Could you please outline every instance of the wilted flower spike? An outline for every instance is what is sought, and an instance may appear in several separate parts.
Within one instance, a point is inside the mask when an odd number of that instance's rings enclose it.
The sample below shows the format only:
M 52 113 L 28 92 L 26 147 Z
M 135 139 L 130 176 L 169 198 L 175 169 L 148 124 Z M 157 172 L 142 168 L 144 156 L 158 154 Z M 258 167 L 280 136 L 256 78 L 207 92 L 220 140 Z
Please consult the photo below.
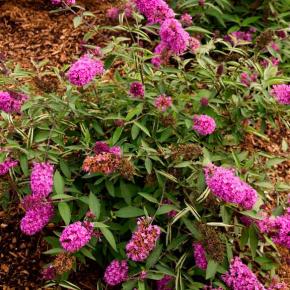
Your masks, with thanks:
M 92 236 L 93 232 L 93 224 L 89 223 L 90 226 L 86 226 L 79 221 L 74 223 L 67 226 L 63 231 L 60 237 L 60 241 L 61 245 L 66 251 L 71 252 L 75 252 L 79 250 L 87 244 L 90 240 Z
M 114 286 L 119 284 L 127 280 L 128 278 L 128 268 L 127 261 L 125 260 L 120 261 L 116 260 L 113 260 L 110 265 L 106 268 L 104 276 L 104 279 L 107 284 L 111 286 Z
M 42 197 L 46 197 L 52 192 L 53 184 L 53 172 L 54 168 L 51 164 L 43 162 L 44 163 L 34 163 L 30 179 L 30 183 L 33 196 L 34 195 L 36 195 Z
M 156 243 L 160 235 L 160 228 L 155 225 L 151 225 L 151 218 L 147 218 L 143 217 L 138 219 L 137 226 L 137 230 L 133 234 L 131 239 L 126 246 L 126 250 L 128 258 L 136 262 L 140 261 L 144 261 L 149 255 L 151 251 L 155 248 Z
M 222 279 L 226 284 L 226 285 L 232 289 L 239 290 L 266 290 L 266 289 L 259 281 L 252 271 L 244 264 L 242 262 L 239 257 L 235 257 L 231 262 L 229 271 L 226 274 L 222 275 Z
M 207 185 L 213 193 L 218 197 L 226 202 L 234 203 L 248 210 L 252 209 L 255 204 L 257 200 L 257 192 L 253 188 L 236 176 L 233 170 L 215 166 L 216 165 L 210 164 L 204 168 L 206 181 Z

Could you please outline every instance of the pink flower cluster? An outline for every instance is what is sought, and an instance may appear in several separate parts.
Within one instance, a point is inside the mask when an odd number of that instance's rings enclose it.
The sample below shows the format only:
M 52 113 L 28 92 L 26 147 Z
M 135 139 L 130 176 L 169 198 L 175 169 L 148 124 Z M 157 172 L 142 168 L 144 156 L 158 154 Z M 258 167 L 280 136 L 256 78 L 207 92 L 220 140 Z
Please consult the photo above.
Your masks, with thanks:
M 200 45 L 200 41 L 196 38 L 194 37 L 190 37 L 189 42 L 189 48 L 192 53 L 196 53 L 198 49 L 199 49 L 201 44 Z
M 97 141 L 95 144 L 94 148 L 94 152 L 97 154 L 104 153 L 109 153 L 113 154 L 117 156 L 121 156 L 122 153 L 121 148 L 122 147 L 116 146 L 110 147 L 106 142 L 102 141 Z
M 90 55 L 86 54 L 83 56 L 72 65 L 67 73 L 68 78 L 71 83 L 77 86 L 83 86 L 87 84 L 94 79 L 95 76 L 99 76 L 103 74 L 104 72 L 104 65 L 102 61 L 100 60 L 91 58 Z
M 168 5 L 164 0 L 135 0 L 136 7 L 140 13 L 144 15 L 147 19 L 149 24 L 159 24 L 163 23 L 164 20 L 175 17 L 175 13 L 174 12 Z
M 26 215 L 21 219 L 20 227 L 21 231 L 27 235 L 33 235 L 41 231 L 53 216 L 54 214 L 54 208 L 51 201 L 47 201 L 43 200 L 38 196 L 34 196 L 34 197 L 30 195 L 24 198 L 22 202 L 23 206 L 26 210 Z
M 145 94 L 145 92 L 143 84 L 139 82 L 133 82 L 130 85 L 130 89 L 129 91 L 130 95 L 134 96 L 132 97 L 143 99 Z
M 17 167 L 18 161 L 13 160 L 9 158 L 7 159 L 3 162 L 0 163 L 0 176 L 3 175 L 7 174 L 11 168 L 15 167 L 16 165 Z
M 212 134 L 215 130 L 216 126 L 215 120 L 211 117 L 207 115 L 195 115 L 193 118 L 193 125 L 192 129 L 194 130 L 201 135 L 208 135 Z
M 189 44 L 190 38 L 189 34 L 183 29 L 181 24 L 178 20 L 171 18 L 169 18 L 163 22 L 160 28 L 160 32 L 161 43 L 165 44 L 166 47 L 175 54 L 179 55 L 185 52 Z
M 30 179 L 30 183 L 32 192 L 32 195 L 35 195 L 43 198 L 48 197 L 48 195 L 52 192 L 53 184 L 53 174 L 54 166 L 51 164 L 43 162 L 44 163 L 34 163 Z
M 151 218 L 142 217 L 138 219 L 137 224 L 137 230 L 133 234 L 131 239 L 126 246 L 126 250 L 128 258 L 134 261 L 144 261 L 148 257 L 150 253 L 155 247 L 157 241 L 160 235 L 160 228 L 155 225 L 151 225 Z
M 194 254 L 195 263 L 197 267 L 203 270 L 206 270 L 207 268 L 207 261 L 206 254 L 205 250 L 200 242 L 193 244 Z
M 111 286 L 114 286 L 119 284 L 128 279 L 128 265 L 126 260 L 119 261 L 117 260 L 113 260 L 110 265 L 106 268 L 104 276 L 104 279 L 107 284 Z
M 251 42 L 253 37 L 253 33 L 257 31 L 256 30 L 255 28 L 250 28 L 249 30 L 244 32 L 242 31 L 237 31 L 230 33 L 231 34 L 225 36 L 224 39 L 229 42 L 233 44 L 235 43 L 239 43 L 243 41 L 250 42 Z
M 226 284 L 226 285 L 232 289 L 239 290 L 265 290 L 265 288 L 259 281 L 253 272 L 244 264 L 243 263 L 239 257 L 235 257 L 231 262 L 230 266 L 229 271 L 222 275 L 222 279 Z
M 274 242 L 289 249 L 290 249 L 290 208 L 288 208 L 285 214 L 281 216 L 273 217 L 266 217 L 265 219 L 257 221 L 257 225 L 261 232 L 267 234 L 271 237 Z
M 77 2 L 74 0 L 51 0 L 51 3 L 54 5 L 59 5 L 63 3 L 70 6 L 71 5 L 73 5 Z
M 28 235 L 33 235 L 41 230 L 49 221 L 53 217 L 54 211 L 53 205 L 51 201 L 47 199 L 47 198 L 52 191 L 53 183 L 53 165 L 44 162 L 42 163 L 34 163 L 30 179 L 32 194 L 25 197 L 22 202 L 22 205 L 26 212 L 25 216 L 22 218 L 21 222 L 20 227 L 23 232 Z
M 60 239 L 61 246 L 67 251 L 70 252 L 75 252 L 77 251 L 86 245 L 90 240 L 92 236 L 93 232 L 93 224 L 91 223 L 83 223 L 79 221 L 69 225 L 65 228 L 61 234 Z
M 180 22 L 183 24 L 181 25 L 188 26 L 192 25 L 192 16 L 190 14 L 186 13 L 185 13 L 181 15 Z
M 241 83 L 245 85 L 247 87 L 249 87 L 252 82 L 256 82 L 257 81 L 257 77 L 258 77 L 256 73 L 249 75 L 248 73 L 244 72 L 242 74 L 241 72 L 240 79 Z
M 7 113 L 20 113 L 21 109 L 21 107 L 28 98 L 25 94 L 13 92 L 6 92 L 0 91 L 0 110 L 1 110 Z
M 168 275 L 163 275 L 165 276 L 161 279 L 157 281 L 157 290 L 173 290 L 172 288 L 167 285 L 172 281 L 172 277 Z
M 271 95 L 281 104 L 286 105 L 290 105 L 290 85 L 284 84 L 280 84 L 276 85 L 273 85 L 273 87 L 271 91 Z
M 270 60 L 266 59 L 264 59 L 259 63 L 265 68 L 266 68 L 270 65 L 274 66 L 278 66 L 280 62 L 281 61 L 277 58 L 273 57 L 271 57 Z
M 236 176 L 234 170 L 216 166 L 212 164 L 208 164 L 204 169 L 206 181 L 207 185 L 214 194 L 221 199 L 226 202 L 233 203 L 238 205 L 248 210 L 252 209 L 255 204 L 257 200 L 257 192 L 253 188 Z
M 164 112 L 165 111 L 170 107 L 172 106 L 172 98 L 168 96 L 165 95 L 161 95 L 157 97 L 154 102 L 155 106 L 155 107 Z
M 118 18 L 120 12 L 118 8 L 117 7 L 113 7 L 108 9 L 106 14 L 107 18 L 109 18 L 113 20 L 119 19 Z

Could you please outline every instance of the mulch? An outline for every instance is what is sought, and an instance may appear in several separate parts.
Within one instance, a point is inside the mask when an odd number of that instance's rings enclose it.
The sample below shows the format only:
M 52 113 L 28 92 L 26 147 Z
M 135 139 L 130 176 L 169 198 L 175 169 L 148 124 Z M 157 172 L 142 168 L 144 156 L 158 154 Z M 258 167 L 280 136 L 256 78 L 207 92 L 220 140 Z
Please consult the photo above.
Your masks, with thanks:
M 69 12 L 50 13 L 56 7 L 51 5 L 49 0 L 0 0 L 0 55 L 14 64 L 19 64 L 24 68 L 31 69 L 34 62 L 39 62 L 47 59 L 49 66 L 60 66 L 71 63 L 75 56 L 82 54 L 81 43 L 87 29 L 84 25 L 74 29 L 72 22 L 75 15 Z M 5 290 L 20 289 L 43 289 L 43 282 L 40 276 L 40 271 L 45 264 L 49 262 L 49 257 L 41 253 L 49 248 L 40 234 L 32 237 L 28 237 L 22 234 L 19 228 L 19 223 L 23 213 L 22 209 L 16 204 L 12 204 L 7 211 L 0 211 L 0 287 Z M 261 150 L 280 157 L 289 157 L 290 144 L 290 132 L 281 124 L 277 122 L 277 128 L 267 128 L 267 135 L 271 141 L 266 141 L 252 134 L 248 134 L 244 145 L 246 150 L 252 151 Z M 93 12 L 96 17 L 87 19 L 93 25 L 106 25 L 113 24 L 106 17 L 106 9 L 118 5 L 119 0 L 78 0 L 77 2 L 87 10 Z M 96 289 L 94 265 L 80 265 L 79 271 L 73 274 L 70 280 L 82 289 Z M 290 164 L 289 160 L 276 166 L 269 174 L 273 181 L 282 181 L 286 183 L 290 181 Z M 290 271 L 289 250 L 279 248 L 282 258 L 282 262 L 278 275 L 286 282 L 290 282 Z M 90 44 L 101 46 L 106 44 L 113 33 L 100 31 L 95 35 L 93 40 Z M 281 150 L 282 141 L 287 143 L 289 147 L 287 152 Z
M 71 11 L 51 13 L 57 7 L 51 4 L 49 0 L 0 0 L 0 52 L 7 59 L 26 68 L 32 68 L 32 61 L 39 62 L 48 59 L 50 66 L 59 66 L 71 62 L 74 56 L 82 53 L 81 48 L 81 44 L 84 34 L 88 30 L 86 26 L 82 25 L 76 28 L 73 27 L 73 19 L 75 16 Z M 85 19 L 92 25 L 107 25 L 111 23 L 106 17 L 106 12 L 108 8 L 118 5 L 119 1 L 115 0 L 108 1 L 102 0 L 83 0 L 76 2 L 88 11 L 93 12 L 96 17 Z M 107 42 L 111 34 L 100 30 L 95 36 L 91 44 L 101 46 Z M 77 8 L 74 12 L 78 13 Z

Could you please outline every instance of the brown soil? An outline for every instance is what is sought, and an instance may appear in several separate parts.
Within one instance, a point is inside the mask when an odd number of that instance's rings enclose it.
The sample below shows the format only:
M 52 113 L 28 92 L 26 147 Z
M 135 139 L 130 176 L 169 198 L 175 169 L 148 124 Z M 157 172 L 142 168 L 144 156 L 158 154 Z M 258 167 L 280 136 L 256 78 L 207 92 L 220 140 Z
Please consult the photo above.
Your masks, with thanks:
M 51 13 L 52 10 L 56 9 L 56 6 L 50 4 L 50 0 L 0 0 L 0 51 L 6 58 L 14 63 L 20 64 L 26 68 L 32 67 L 32 61 L 39 62 L 48 58 L 50 65 L 58 66 L 70 62 L 76 54 L 81 54 L 81 43 L 84 33 L 88 30 L 86 26 L 82 25 L 77 28 L 73 28 L 73 19 L 76 15 L 69 11 L 65 12 Z M 106 18 L 106 12 L 108 8 L 118 5 L 120 1 L 116 0 L 80 0 L 76 2 L 88 11 L 93 12 L 96 17 L 91 17 L 86 20 L 92 25 L 106 25 L 111 23 Z M 104 34 L 104 32 L 100 30 L 94 38 L 94 43 L 90 44 L 101 46 L 108 41 L 109 33 Z M 76 8 L 74 13 L 80 13 Z

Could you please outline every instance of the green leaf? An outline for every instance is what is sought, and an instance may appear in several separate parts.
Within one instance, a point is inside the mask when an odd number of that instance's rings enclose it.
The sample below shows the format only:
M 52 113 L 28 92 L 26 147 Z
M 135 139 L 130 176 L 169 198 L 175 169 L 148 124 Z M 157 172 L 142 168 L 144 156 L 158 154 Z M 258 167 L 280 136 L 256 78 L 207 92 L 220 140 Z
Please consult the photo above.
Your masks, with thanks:
M 97 221 L 99 219 L 100 213 L 101 203 L 100 205 L 100 200 L 91 192 L 89 195 L 89 207 L 90 209 L 96 217 Z
M 96 258 L 91 254 L 93 253 L 86 248 L 84 247 L 82 248 L 80 249 L 82 250 L 80 250 L 83 255 L 95 261 L 96 261 Z
M 139 192 L 138 194 L 145 198 L 146 199 L 151 202 L 159 204 L 157 203 L 159 203 L 158 200 L 151 195 L 146 193 Z
M 130 280 L 128 281 L 127 281 L 123 283 L 122 284 L 122 290 L 132 290 L 136 285 L 137 281 L 135 280 Z
M 114 185 L 111 181 L 107 180 L 106 179 L 105 184 L 106 188 L 111 196 L 114 197 L 115 195 L 115 190 Z
M 62 172 L 66 177 L 70 179 L 71 177 L 71 172 L 69 167 L 66 162 L 62 159 L 60 161 L 60 168 Z
M 131 129 L 131 136 L 134 141 L 137 137 L 140 131 L 140 128 L 136 125 L 134 123 Z
M 22 154 L 20 157 L 20 166 L 25 176 L 28 176 L 29 172 L 28 167 L 28 160 L 26 155 Z
M 112 233 L 109 229 L 105 228 L 100 228 L 101 231 L 104 236 L 108 242 L 115 251 L 117 251 L 117 249 L 115 239 Z
M 214 277 L 216 273 L 217 269 L 218 263 L 213 260 L 209 260 L 206 271 L 206 279 L 210 279 Z
M 75 18 L 74 16 L 73 22 L 74 28 L 76 28 L 81 25 L 82 21 L 82 17 L 80 16 L 76 16 Z
M 68 225 L 70 223 L 71 217 L 71 211 L 69 205 L 65 202 L 61 202 L 59 203 L 58 204 L 58 209 L 60 214 L 66 225 Z
M 136 121 L 134 121 L 134 124 L 140 128 L 147 136 L 151 137 L 151 136 L 148 130 L 145 126 L 140 123 Z
M 251 225 L 249 229 L 249 240 L 251 252 L 253 259 L 256 255 L 256 251 L 258 246 L 258 235 L 256 229 L 254 225 Z
M 144 281 L 139 280 L 138 283 L 138 290 L 145 290 L 145 285 Z
M 163 245 L 161 244 L 157 246 L 152 253 L 151 253 L 147 259 L 146 264 L 146 268 L 149 269 L 155 265 L 158 261 L 162 252 Z
M 173 210 L 176 210 L 176 207 L 173 205 L 163 205 L 156 211 L 156 215 L 162 215 L 167 213 Z
M 116 212 L 115 213 L 116 216 L 122 218 L 127 218 L 136 217 L 144 215 L 144 210 L 136 207 L 130 206 L 122 208 Z
M 123 130 L 123 128 L 119 127 L 115 130 L 115 131 L 112 137 L 112 145 L 115 145 L 118 141 L 122 134 Z
M 142 112 L 143 108 L 143 104 L 142 103 L 140 104 L 134 108 L 129 111 L 127 115 L 125 120 L 128 122 L 129 121 L 135 116 L 140 114 Z
M 54 187 L 57 194 L 63 194 L 64 192 L 64 181 L 58 170 L 56 170 L 54 176 Z
M 44 254 L 54 255 L 57 254 L 64 252 L 64 249 L 60 248 L 52 248 L 52 249 L 42 252 Z
M 152 162 L 150 158 L 146 157 L 145 162 L 145 167 L 149 175 L 150 173 L 151 175 L 152 169 Z

